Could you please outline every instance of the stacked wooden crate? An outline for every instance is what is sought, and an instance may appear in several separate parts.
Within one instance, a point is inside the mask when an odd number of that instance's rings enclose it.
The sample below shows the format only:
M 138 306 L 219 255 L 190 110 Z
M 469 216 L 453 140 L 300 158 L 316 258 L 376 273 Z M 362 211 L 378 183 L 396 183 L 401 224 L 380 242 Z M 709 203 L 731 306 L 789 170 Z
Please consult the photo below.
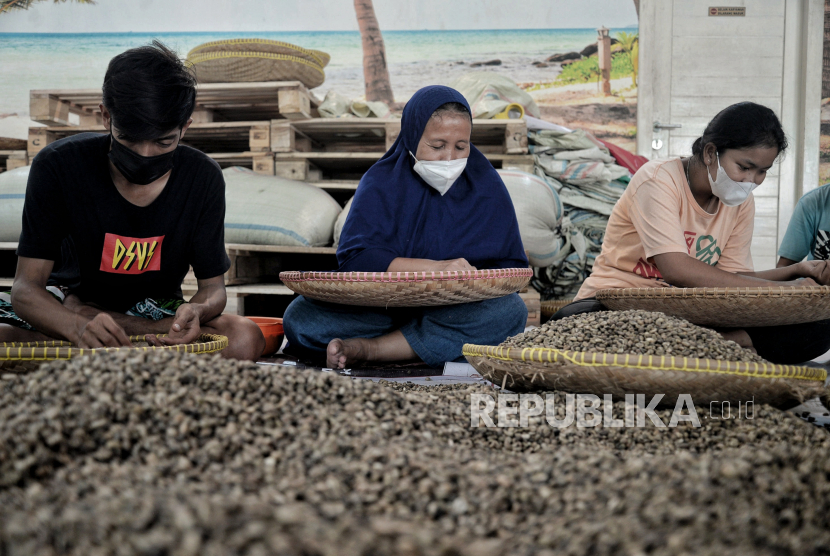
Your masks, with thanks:
M 366 119 L 326 119 L 316 118 L 302 121 L 273 120 L 271 128 L 271 149 L 275 154 L 275 172 L 277 176 L 304 181 L 318 186 L 341 198 L 356 189 L 359 179 L 393 145 L 400 131 L 400 120 Z M 511 167 L 533 172 L 533 158 L 527 154 L 527 128 L 524 120 L 474 120 L 472 143 L 483 152 L 496 168 Z
M 306 119 L 316 116 L 319 102 L 300 82 L 267 82 L 263 83 L 211 83 L 198 86 L 193 122 L 186 134 L 183 142 L 201 150 L 216 160 L 223 167 L 244 166 L 263 174 L 274 175 L 274 157 L 269 145 L 272 121 Z M 29 128 L 28 157 L 34 157 L 43 147 L 56 140 L 79 133 L 90 132 L 104 133 L 99 106 L 102 100 L 101 89 L 80 90 L 33 90 L 30 94 L 30 112 L 32 120 L 47 126 Z
M 17 242 L 0 242 L 0 291 L 9 290 L 12 285 L 16 267 L 17 259 L 15 252 L 17 248 Z
M 0 150 L 0 172 L 11 170 L 28 165 L 28 158 L 27 151 L 23 150 Z
M 26 149 L 26 141 L 18 139 L 0 137 L 0 173 L 20 167 L 28 165 L 28 157 Z
M 520 297 L 524 302 L 528 310 L 528 317 L 526 326 L 540 326 L 541 322 L 541 294 L 531 286 L 528 286 L 519 293 Z

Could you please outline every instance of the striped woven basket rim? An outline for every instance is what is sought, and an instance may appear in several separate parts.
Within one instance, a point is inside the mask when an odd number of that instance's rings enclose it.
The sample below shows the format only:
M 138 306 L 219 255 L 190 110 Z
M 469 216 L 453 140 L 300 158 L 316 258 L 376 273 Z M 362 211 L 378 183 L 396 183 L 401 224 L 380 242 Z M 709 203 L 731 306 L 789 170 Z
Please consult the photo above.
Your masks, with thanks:
M 110 348 L 80 348 L 66 341 L 22 342 L 0 343 L 0 361 L 41 361 L 66 359 L 89 354 L 96 354 L 129 351 L 170 351 L 199 354 L 215 353 L 222 350 L 228 346 L 228 338 L 221 335 L 203 334 L 198 337 L 197 342 L 167 346 L 114 347 Z M 147 341 L 145 335 L 130 336 L 130 342 L 138 343 Z M 167 335 L 156 335 L 161 338 Z
M 325 75 L 324 71 L 319 64 L 300 57 L 283 54 L 248 51 L 218 51 L 197 54 L 187 59 L 187 62 L 191 65 L 196 65 L 207 61 L 223 59 L 242 58 L 252 58 L 294 62 L 302 64 Z
M 684 298 L 776 298 L 787 297 L 791 298 L 810 297 L 824 297 L 830 295 L 830 286 L 780 286 L 778 287 L 739 287 L 717 288 L 681 288 L 669 287 L 604 289 L 596 292 L 596 299 L 643 299 Z
M 284 282 L 302 282 L 317 281 L 340 282 L 381 282 L 385 283 L 404 282 L 447 281 L 472 280 L 500 278 L 531 277 L 534 271 L 530 268 L 508 268 L 506 269 L 489 269 L 470 271 L 384 272 L 314 272 L 286 271 L 279 273 L 280 280 Z
M 553 315 L 559 310 L 569 304 L 573 302 L 573 297 L 568 299 L 554 300 L 550 300 L 542 301 L 540 306 L 543 314 Z
M 465 344 L 462 349 L 463 356 L 485 357 L 502 361 L 548 363 L 565 362 L 582 367 L 626 367 L 646 370 L 669 371 L 681 371 L 760 378 L 781 378 L 810 381 L 822 384 L 828 379 L 826 369 L 767 363 L 739 362 L 681 357 L 628 354 L 615 354 L 588 352 L 577 352 L 545 348 L 513 348 Z
M 309 51 L 319 59 L 322 67 L 325 68 L 328 64 L 330 62 L 331 58 L 330 54 L 326 52 L 314 49 L 309 49 Z
M 239 38 L 235 39 L 227 39 L 207 42 L 199 45 L 190 50 L 187 55 L 187 59 L 191 59 L 194 55 L 201 54 L 208 52 L 233 52 L 225 50 L 211 50 L 225 46 L 240 45 L 255 45 L 259 44 L 285 48 L 305 54 L 317 60 L 321 68 L 326 66 L 330 60 L 330 55 L 322 51 L 304 48 L 290 43 L 268 39 L 252 38 Z

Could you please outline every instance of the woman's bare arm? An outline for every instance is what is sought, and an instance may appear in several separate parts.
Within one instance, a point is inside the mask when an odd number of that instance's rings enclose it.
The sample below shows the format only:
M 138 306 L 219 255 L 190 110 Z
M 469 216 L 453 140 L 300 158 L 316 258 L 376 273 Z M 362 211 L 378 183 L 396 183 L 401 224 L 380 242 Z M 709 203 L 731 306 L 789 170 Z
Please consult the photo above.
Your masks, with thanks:
M 724 271 L 697 260 L 684 253 L 675 252 L 655 255 L 653 259 L 665 281 L 677 287 L 752 287 L 775 286 L 818 285 L 810 278 L 785 278 L 785 272 L 781 272 L 782 280 L 772 280 L 758 276 L 739 274 Z M 766 271 L 758 274 L 765 274 L 772 271 Z M 792 276 L 792 269 L 788 276 Z

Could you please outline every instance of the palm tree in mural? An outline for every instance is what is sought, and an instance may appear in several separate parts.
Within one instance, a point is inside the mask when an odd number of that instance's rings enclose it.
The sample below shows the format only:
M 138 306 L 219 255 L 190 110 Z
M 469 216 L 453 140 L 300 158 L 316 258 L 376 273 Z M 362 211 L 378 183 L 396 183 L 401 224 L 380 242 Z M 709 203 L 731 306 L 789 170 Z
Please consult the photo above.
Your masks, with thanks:
M 629 58 L 633 68 L 632 75 L 632 85 L 637 86 L 638 65 L 639 37 L 638 33 L 633 33 L 619 32 L 616 38 L 621 49 Z
M 0 13 L 8 12 L 14 9 L 18 9 L 27 10 L 33 3 L 44 1 L 46 0 L 0 0 Z M 88 4 L 95 4 L 95 0 L 73 0 L 79 3 Z M 52 0 L 56 3 L 61 3 L 67 0 Z
M 362 39 L 365 92 L 367 101 L 382 101 L 390 105 L 394 104 L 394 99 L 389 77 L 384 43 L 374 11 L 372 0 L 354 0 L 354 4 Z

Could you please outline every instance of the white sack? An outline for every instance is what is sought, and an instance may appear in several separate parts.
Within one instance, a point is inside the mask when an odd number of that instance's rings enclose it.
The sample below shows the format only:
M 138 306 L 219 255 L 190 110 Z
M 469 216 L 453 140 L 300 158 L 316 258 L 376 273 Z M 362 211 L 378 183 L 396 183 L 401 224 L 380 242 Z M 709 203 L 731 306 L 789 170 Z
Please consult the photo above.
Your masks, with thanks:
M 230 243 L 295 246 L 327 246 L 331 244 L 334 223 L 340 213 L 340 206 L 329 194 L 317 187 L 301 182 L 273 176 L 261 175 L 242 167 L 234 167 L 223 170 L 226 188 L 225 242 Z
M 334 234 L 334 243 L 333 245 L 336 249 L 339 245 L 339 241 L 342 231 L 344 225 L 347 217 L 350 211 L 352 203 L 354 198 L 353 196 L 346 204 L 337 218 L 335 222 L 333 236 Z
M 522 105 L 526 114 L 537 118 L 541 117 L 540 110 L 531 96 L 519 87 L 508 77 L 492 72 L 484 71 L 474 71 L 465 74 L 454 81 L 450 86 L 460 92 L 468 102 L 472 110 L 473 118 L 490 118 L 502 112 L 509 104 L 514 103 Z
M 497 170 L 506 185 L 515 209 L 523 245 L 528 254 L 531 265 L 535 267 L 545 267 L 554 263 L 562 248 L 566 242 L 561 233 L 560 227 L 563 215 L 563 208 L 558 195 L 554 188 L 540 177 L 516 170 Z

